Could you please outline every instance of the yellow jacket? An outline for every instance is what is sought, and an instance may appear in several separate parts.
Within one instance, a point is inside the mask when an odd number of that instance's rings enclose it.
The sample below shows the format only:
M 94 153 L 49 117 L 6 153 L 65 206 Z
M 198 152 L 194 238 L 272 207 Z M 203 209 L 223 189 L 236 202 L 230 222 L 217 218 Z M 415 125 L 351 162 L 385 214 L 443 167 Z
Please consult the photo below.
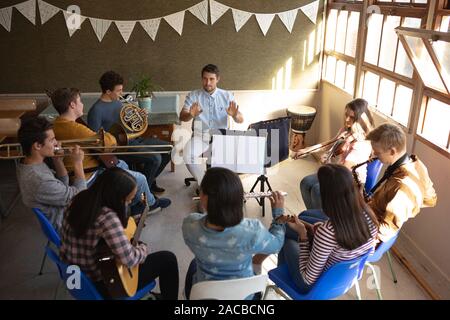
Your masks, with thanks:
M 53 123 L 54 127 L 53 128 L 57 141 L 63 140 L 80 139 L 93 137 L 97 135 L 97 133 L 86 126 L 77 122 L 68 120 L 60 117 L 57 117 Z M 101 163 L 97 157 L 93 156 L 85 155 L 83 162 L 83 166 L 85 170 L 89 168 L 93 168 L 98 167 Z M 112 146 L 116 145 L 116 140 L 114 136 L 108 133 L 105 133 L 105 146 Z M 73 165 L 72 161 L 69 157 L 65 157 L 64 162 L 66 167 L 69 172 L 73 171 Z M 86 173 L 86 180 L 93 174 L 91 173 Z
M 415 155 L 411 156 L 412 161 L 398 167 L 386 181 L 377 188 L 369 204 L 374 211 L 380 223 L 378 236 L 381 241 L 386 241 L 396 233 L 409 218 L 413 218 L 419 213 L 421 208 L 428 207 L 434 207 L 437 201 L 437 197 L 432 182 L 429 177 L 427 169 L 423 163 Z

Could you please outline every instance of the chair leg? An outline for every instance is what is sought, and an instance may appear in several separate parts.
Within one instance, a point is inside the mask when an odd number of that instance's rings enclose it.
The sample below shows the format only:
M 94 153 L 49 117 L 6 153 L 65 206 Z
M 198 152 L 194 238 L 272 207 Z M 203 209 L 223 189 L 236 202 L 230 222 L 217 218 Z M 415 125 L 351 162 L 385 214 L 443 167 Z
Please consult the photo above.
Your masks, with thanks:
M 42 260 L 40 269 L 38 275 L 42 275 L 43 268 L 45 263 L 46 259 L 47 256 L 45 251 L 44 250 L 44 255 Z M 48 241 L 46 246 L 48 246 L 50 243 L 50 241 Z
M 362 300 L 361 296 L 360 285 L 359 287 L 359 282 L 357 279 L 354 284 L 356 292 L 357 300 Z
M 397 283 L 397 278 L 394 270 L 393 268 L 392 259 L 389 249 L 387 252 L 387 256 L 389 264 L 389 265 L 393 279 L 393 282 L 396 283 Z
M 371 270 L 373 275 L 376 288 L 378 300 L 383 300 L 382 297 L 381 293 L 381 289 L 378 277 L 376 273 L 376 271 L 373 265 L 372 264 L 367 262 L 366 264 Z

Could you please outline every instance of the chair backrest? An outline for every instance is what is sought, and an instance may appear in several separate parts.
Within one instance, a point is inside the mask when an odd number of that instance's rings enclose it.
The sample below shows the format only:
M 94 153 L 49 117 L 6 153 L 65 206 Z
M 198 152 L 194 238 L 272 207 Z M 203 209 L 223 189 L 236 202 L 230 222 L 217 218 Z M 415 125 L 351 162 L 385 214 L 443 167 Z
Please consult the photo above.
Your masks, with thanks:
M 376 249 L 373 254 L 368 256 L 367 262 L 376 262 L 380 260 L 385 252 L 387 252 L 393 245 L 397 239 L 399 234 L 400 233 L 397 233 L 387 241 L 385 242 L 381 242 Z
M 380 160 L 377 159 L 367 164 L 367 175 L 365 185 L 364 187 L 366 192 L 369 194 L 371 189 L 374 187 L 377 181 L 383 165 Z
M 57 265 L 61 278 L 63 281 L 66 288 L 73 297 L 78 300 L 103 300 L 103 298 L 97 290 L 93 283 L 91 281 L 79 268 L 73 269 L 73 266 L 70 266 L 60 260 L 58 256 L 52 249 L 47 246 L 46 251 L 47 256 Z M 75 272 L 79 272 L 79 277 L 75 276 Z M 69 271 L 69 267 L 72 267 Z
M 55 246 L 59 248 L 61 245 L 61 240 L 59 235 L 55 228 L 44 214 L 39 208 L 34 208 L 32 209 L 36 216 L 40 224 L 42 230 L 50 242 L 52 242 Z
M 268 278 L 267 275 L 258 275 L 250 277 L 237 279 L 205 281 L 194 284 L 191 291 L 190 300 L 214 299 L 221 300 L 243 300 L 247 297 L 257 292 L 264 292 Z
M 305 298 L 313 300 L 327 300 L 336 298 L 344 294 L 353 286 L 355 281 L 357 280 L 361 270 L 364 266 L 369 254 L 369 253 L 364 254 L 364 255 L 352 260 L 337 263 L 332 266 L 322 274 L 308 293 Z

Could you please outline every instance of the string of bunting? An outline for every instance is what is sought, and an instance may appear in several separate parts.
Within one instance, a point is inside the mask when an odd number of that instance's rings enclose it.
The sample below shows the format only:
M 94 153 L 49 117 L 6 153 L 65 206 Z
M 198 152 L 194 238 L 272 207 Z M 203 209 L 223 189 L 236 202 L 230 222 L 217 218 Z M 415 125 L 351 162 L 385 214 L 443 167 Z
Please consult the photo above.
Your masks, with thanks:
M 299 10 L 302 11 L 315 25 L 319 6 L 319 0 L 314 1 L 298 8 L 282 12 L 272 13 L 255 13 L 241 10 L 227 6 L 214 0 L 204 0 L 184 10 L 161 17 L 141 20 L 113 20 L 84 16 L 79 12 L 79 8 L 75 6 L 71 6 L 67 9 L 62 9 L 42 0 L 28 0 L 20 3 L 0 9 L 0 23 L 9 33 L 11 29 L 13 7 L 18 11 L 34 25 L 36 25 L 36 5 L 38 5 L 42 26 L 61 11 L 63 13 L 69 35 L 71 38 L 75 32 L 80 29 L 85 20 L 88 19 L 100 43 L 106 33 L 110 28 L 111 24 L 115 24 L 125 43 L 129 41 L 131 35 L 138 22 L 154 42 L 162 19 L 163 19 L 181 36 L 183 31 L 184 19 L 186 11 L 188 11 L 203 23 L 208 25 L 208 14 L 210 14 L 212 24 L 216 23 L 228 10 L 231 10 L 236 31 L 237 33 L 247 22 L 254 15 L 264 36 L 266 35 L 276 14 L 291 34 Z

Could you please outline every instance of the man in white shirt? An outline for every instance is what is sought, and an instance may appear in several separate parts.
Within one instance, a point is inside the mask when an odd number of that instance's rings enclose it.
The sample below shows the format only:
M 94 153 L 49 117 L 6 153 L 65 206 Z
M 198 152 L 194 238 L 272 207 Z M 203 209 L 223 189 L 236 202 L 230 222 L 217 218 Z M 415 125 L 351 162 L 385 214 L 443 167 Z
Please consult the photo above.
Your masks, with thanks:
M 192 127 L 193 135 L 184 148 L 183 155 L 187 168 L 200 185 L 206 170 L 206 165 L 200 157 L 208 149 L 210 141 L 210 131 L 213 129 L 228 129 L 228 115 L 237 123 L 243 123 L 243 117 L 236 102 L 231 92 L 218 88 L 217 85 L 220 79 L 220 73 L 218 67 L 209 63 L 202 70 L 202 89 L 194 90 L 187 95 L 183 108 L 180 114 L 180 121 L 187 121 L 193 120 Z

